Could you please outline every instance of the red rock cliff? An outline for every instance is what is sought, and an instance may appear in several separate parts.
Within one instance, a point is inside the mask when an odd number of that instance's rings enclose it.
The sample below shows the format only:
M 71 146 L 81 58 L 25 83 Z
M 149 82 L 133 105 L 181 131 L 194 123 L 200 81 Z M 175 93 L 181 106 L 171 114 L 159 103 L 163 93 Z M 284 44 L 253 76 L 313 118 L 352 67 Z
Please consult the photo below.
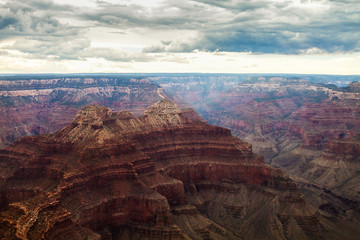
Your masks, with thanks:
M 125 109 L 134 112 L 135 115 L 141 115 L 146 108 L 163 98 L 161 90 L 158 86 L 145 79 L 134 79 L 130 76 L 106 77 L 88 77 L 70 77 L 48 78 L 16 80 L 0 80 L 0 149 L 17 139 L 23 136 L 43 134 L 47 134 L 59 130 L 70 123 L 80 109 L 89 104 L 99 104 L 109 107 L 114 110 L 121 110 Z
M 260 239 L 317 238 L 333 236 L 337 239 L 356 235 L 356 230 L 339 220 L 343 227 L 342 231 L 337 230 L 336 226 L 306 202 L 296 185 L 281 171 L 264 164 L 262 157 L 252 153 L 251 145 L 233 137 L 228 129 L 209 125 L 189 110 L 183 113 L 173 102 L 163 100 L 148 108 L 142 117 L 134 117 L 128 111 L 114 112 L 105 107 L 91 105 L 80 111 L 70 125 L 53 134 L 22 138 L 0 152 L 0 210 L 0 237 L 7 239 L 229 239 Z

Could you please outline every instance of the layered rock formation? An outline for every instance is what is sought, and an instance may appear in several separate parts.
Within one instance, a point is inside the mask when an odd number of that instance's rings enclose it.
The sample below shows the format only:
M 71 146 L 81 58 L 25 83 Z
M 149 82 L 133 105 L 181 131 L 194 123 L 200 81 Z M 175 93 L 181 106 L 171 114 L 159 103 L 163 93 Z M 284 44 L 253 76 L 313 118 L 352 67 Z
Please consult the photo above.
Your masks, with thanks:
M 251 145 L 232 136 L 229 129 L 208 125 L 191 110 L 181 111 L 173 102 L 163 100 L 146 109 L 144 116 L 134 117 L 128 111 L 114 112 L 105 107 L 91 105 L 80 111 L 70 125 L 53 134 L 22 138 L 0 152 L 0 187 L 1 191 L 0 236 L 6 239 L 301 239 L 356 239 L 359 233 L 355 226 L 342 219 L 332 217 L 308 204 L 294 182 L 280 170 L 264 164 L 262 157 L 252 153 Z
M 163 85 L 167 91 L 171 92 L 179 98 L 193 94 L 193 96 L 185 99 L 189 105 L 193 106 L 207 120 L 212 124 L 230 128 L 234 135 L 252 144 L 254 152 L 265 156 L 265 160 L 276 166 L 284 168 L 294 178 L 301 183 L 305 193 L 316 203 L 318 207 L 326 209 L 330 214 L 335 213 L 350 219 L 359 218 L 354 212 L 359 212 L 360 192 L 360 155 L 358 150 L 360 141 L 360 94 L 356 89 L 359 84 L 355 82 L 351 83 L 349 87 L 339 88 L 332 85 L 315 84 L 302 79 L 290 79 L 275 77 L 258 77 L 240 83 L 235 87 L 227 91 L 220 90 L 215 87 L 205 92 L 201 92 L 198 88 L 192 89 L 190 84 Z M 315 196 L 310 196 L 312 192 Z
M 355 92 L 360 93 L 360 82 L 351 82 L 345 89 L 350 92 Z
M 158 86 L 145 79 L 135 79 L 130 76 L 79 76 L 67 77 L 35 76 L 29 77 L 19 76 L 20 81 L 17 78 L 9 80 L 0 80 L 0 149 L 22 136 L 44 134 L 56 131 L 60 129 L 71 122 L 78 110 L 89 104 L 101 104 L 115 110 L 126 109 L 132 111 L 136 115 L 140 115 L 150 105 L 163 98 L 162 91 Z

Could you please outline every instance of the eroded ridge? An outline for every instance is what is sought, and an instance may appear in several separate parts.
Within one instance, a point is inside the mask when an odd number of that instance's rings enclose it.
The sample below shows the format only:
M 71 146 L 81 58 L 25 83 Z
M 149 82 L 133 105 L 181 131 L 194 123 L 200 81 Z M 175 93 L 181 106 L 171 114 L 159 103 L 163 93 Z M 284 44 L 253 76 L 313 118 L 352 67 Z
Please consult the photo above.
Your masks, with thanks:
M 142 117 L 133 117 L 130 112 L 112 112 L 106 107 L 91 105 L 79 111 L 72 123 L 54 134 L 35 137 L 25 137 L 0 152 L 0 185 L 1 192 L 0 237 L 7 239 L 214 239 L 287 239 L 295 237 L 320 239 L 331 236 L 339 239 L 359 232 L 345 221 L 337 221 L 343 227 L 341 231 L 315 208 L 308 204 L 294 182 L 282 171 L 265 164 L 262 157 L 253 153 L 251 145 L 232 136 L 230 130 L 205 123 L 193 110 L 182 111 L 176 104 L 168 100 L 161 100 L 147 109 Z

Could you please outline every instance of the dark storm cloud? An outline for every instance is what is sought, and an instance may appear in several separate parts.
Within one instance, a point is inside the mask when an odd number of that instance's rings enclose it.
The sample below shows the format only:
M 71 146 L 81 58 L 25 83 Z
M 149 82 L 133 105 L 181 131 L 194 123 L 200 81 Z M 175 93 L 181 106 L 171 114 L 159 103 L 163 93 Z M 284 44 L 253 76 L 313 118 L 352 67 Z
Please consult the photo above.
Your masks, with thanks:
M 302 4 L 294 5 L 294 1 L 286 1 L 280 2 L 257 0 L 231 1 L 204 0 L 184 1 L 167 0 L 159 7 L 151 9 L 137 5 L 124 5 L 104 3 L 99 3 L 99 8 L 95 11 L 84 14 L 83 17 L 100 25 L 123 29 L 136 28 L 161 29 L 184 29 L 197 31 L 197 36 L 183 42 L 173 41 L 169 44 L 159 43 L 158 45 L 145 47 L 143 52 L 191 52 L 195 50 L 208 51 L 220 51 L 266 53 L 295 54 L 306 53 L 307 50 L 316 48 L 320 51 L 329 53 L 358 51 L 360 46 L 360 4 L 354 1 L 343 1 L 301 0 Z M 323 4 L 316 9 L 311 4 L 313 3 Z
M 360 2 L 356 0 L 303 0 L 295 5 L 293 0 L 276 1 L 264 0 L 186 0 L 182 1 L 174 0 L 165 0 L 159 5 L 151 7 L 135 4 L 131 1 L 124 0 L 117 4 L 108 3 L 104 1 L 97 1 L 97 8 L 82 8 L 61 4 L 57 4 L 50 0 L 29 0 L 25 1 L 9 1 L 0 5 L 0 40 L 17 39 L 9 50 L 17 50 L 36 58 L 71 59 L 103 58 L 112 61 L 150 61 L 154 59 L 148 55 L 166 52 L 218 51 L 291 54 L 352 52 L 360 50 Z M 159 44 L 145 46 L 142 53 L 131 54 L 106 48 L 95 48 L 91 46 L 91 39 L 85 37 L 83 33 L 92 28 L 100 26 L 110 28 L 110 32 L 119 32 L 125 36 L 129 31 L 135 32 L 139 29 L 144 29 L 148 32 L 152 30 L 160 31 L 187 30 L 193 33 L 187 40 L 172 39 L 166 38 L 159 40 Z M 65 22 L 64 18 L 73 19 L 83 23 L 81 27 Z
M 199 27 L 206 25 L 216 12 L 207 10 L 204 13 L 204 8 L 189 2 L 168 1 L 159 7 L 150 9 L 141 5 L 133 4 L 124 5 L 120 4 L 112 4 L 104 2 L 98 2 L 98 8 L 91 11 L 86 11 L 81 14 L 81 18 L 91 21 L 100 25 L 122 29 L 137 28 L 161 29 L 165 28 L 172 29 L 199 29 Z
M 351 52 L 360 50 L 360 3 L 356 1 L 319 1 L 303 0 L 302 4 L 294 5 L 292 0 L 279 3 L 268 1 L 237 1 L 195 0 L 200 3 L 204 10 L 199 12 L 199 19 L 203 18 L 202 13 L 207 13 L 210 5 L 213 10 L 217 9 L 231 18 L 226 19 L 216 15 L 204 27 L 199 29 L 197 38 L 190 39 L 186 42 L 174 42 L 169 45 L 160 44 L 156 46 L 151 46 L 143 50 L 146 52 L 157 52 L 161 51 L 178 52 L 190 52 L 197 49 L 204 51 L 219 51 L 290 54 L 300 54 L 315 48 L 323 52 L 333 53 L 338 52 Z M 322 4 L 317 7 L 311 4 Z
M 86 39 L 82 38 L 78 39 L 63 39 L 63 41 L 56 41 L 56 39 L 50 38 L 45 39 L 41 38 L 37 39 L 21 39 L 16 41 L 10 49 L 11 50 L 17 50 L 29 54 L 27 58 L 39 59 L 58 60 L 85 60 L 91 58 L 100 58 L 105 59 L 110 61 L 129 62 L 133 61 L 140 62 L 147 62 L 153 60 L 153 57 L 148 56 L 143 53 L 128 53 L 121 51 L 108 48 L 97 48 L 91 47 L 90 41 Z
M 145 62 L 151 60 L 152 58 L 142 53 L 131 54 L 107 48 L 93 48 L 89 39 L 82 37 L 82 34 L 86 29 L 62 23 L 56 18 L 60 16 L 75 16 L 80 10 L 72 6 L 55 4 L 53 1 L 31 1 L 19 2 L 11 1 L 1 5 L 0 16 L 0 40 L 17 38 L 13 45 L 7 48 L 7 50 L 16 50 L 27 54 L 26 58 L 57 60 L 84 60 L 90 58 L 102 58 L 111 61 L 120 61 L 124 62 L 135 61 Z M 12 55 L 5 50 L 1 50 L 2 55 Z
M 60 23 L 54 16 L 56 12 L 70 11 L 70 6 L 64 5 L 65 6 L 58 5 L 48 1 L 27 1 L 23 2 L 17 1 L 11 1 L 0 5 L 0 40 L 10 38 L 22 36 L 27 37 L 35 37 L 44 36 L 55 37 L 53 36 L 62 37 L 77 36 L 81 29 Z
M 0 30 L 10 27 L 11 25 L 15 25 L 17 23 L 17 19 L 11 16 L 0 16 Z
M 203 3 L 205 4 L 214 6 L 226 9 L 233 11 L 250 11 L 262 8 L 267 8 L 271 3 L 272 2 L 266 1 L 251 1 L 247 0 L 243 1 L 237 1 L 227 0 L 223 1 L 213 0 L 192 0 L 195 2 Z M 283 4 L 276 3 L 280 6 Z
M 346 25 L 346 24 L 337 26 L 333 25 L 320 26 L 316 25 L 305 26 L 298 26 L 295 28 L 286 24 L 282 24 L 275 28 L 271 27 L 241 27 L 237 28 L 223 29 L 216 31 L 206 31 L 202 32 L 198 39 L 184 43 L 172 43 L 167 46 L 162 45 L 145 49 L 145 51 L 151 52 L 153 50 L 163 49 L 163 51 L 178 52 L 190 52 L 196 49 L 203 51 L 218 51 L 241 52 L 266 53 L 295 54 L 306 53 L 306 50 L 316 48 L 323 52 L 333 53 L 340 52 L 350 52 L 360 50 L 360 33 L 352 29 L 360 27 L 355 24 Z

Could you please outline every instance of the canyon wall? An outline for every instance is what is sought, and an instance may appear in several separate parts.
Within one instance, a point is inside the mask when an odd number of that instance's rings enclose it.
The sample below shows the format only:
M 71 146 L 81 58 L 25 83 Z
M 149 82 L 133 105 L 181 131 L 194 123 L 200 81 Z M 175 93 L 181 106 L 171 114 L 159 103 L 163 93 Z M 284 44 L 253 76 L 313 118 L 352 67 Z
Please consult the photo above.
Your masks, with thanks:
M 253 153 L 251 145 L 232 136 L 229 129 L 209 125 L 190 109 L 183 111 L 173 102 L 162 100 L 147 108 L 143 116 L 135 117 L 128 111 L 113 112 L 108 108 L 95 105 L 88 106 L 80 111 L 69 125 L 54 134 L 24 137 L 0 151 L 0 200 L 0 237 L 7 239 L 300 239 L 357 239 L 359 231 L 354 224 L 344 219 L 332 216 L 308 203 L 296 184 L 282 171 L 264 163 L 262 157 Z
M 219 89 L 209 81 L 205 91 L 196 81 L 189 83 L 179 84 L 178 82 L 161 84 L 167 92 L 174 95 L 174 98 L 185 102 L 201 114 L 209 123 L 231 129 L 234 135 L 252 144 L 253 151 L 264 156 L 266 161 L 273 165 L 284 169 L 305 188 L 304 193 L 314 192 L 316 196 L 308 196 L 312 199 L 321 199 L 321 201 L 316 200 L 318 207 L 323 207 L 327 209 L 336 209 L 337 214 L 342 214 L 347 218 L 355 218 L 352 213 L 359 210 L 360 195 L 360 156 L 359 152 L 360 134 L 360 94 L 357 90 L 358 83 L 354 82 L 348 87 L 341 88 L 331 85 L 312 83 L 306 80 L 297 78 L 265 77 L 256 77 L 240 82 L 236 86 L 227 90 Z M 338 204 L 340 198 L 342 203 Z
M 73 77 L 35 78 L 27 78 L 21 79 L 14 78 L 10 80 L 0 80 L 0 149 L 17 139 L 23 136 L 51 133 L 60 129 L 71 122 L 78 110 L 89 104 L 100 104 L 109 107 L 114 110 L 126 109 L 131 111 L 136 115 L 140 115 L 150 105 L 163 98 L 161 91 L 158 86 L 145 79 L 140 78 L 136 79 L 130 76 L 78 77 Z

